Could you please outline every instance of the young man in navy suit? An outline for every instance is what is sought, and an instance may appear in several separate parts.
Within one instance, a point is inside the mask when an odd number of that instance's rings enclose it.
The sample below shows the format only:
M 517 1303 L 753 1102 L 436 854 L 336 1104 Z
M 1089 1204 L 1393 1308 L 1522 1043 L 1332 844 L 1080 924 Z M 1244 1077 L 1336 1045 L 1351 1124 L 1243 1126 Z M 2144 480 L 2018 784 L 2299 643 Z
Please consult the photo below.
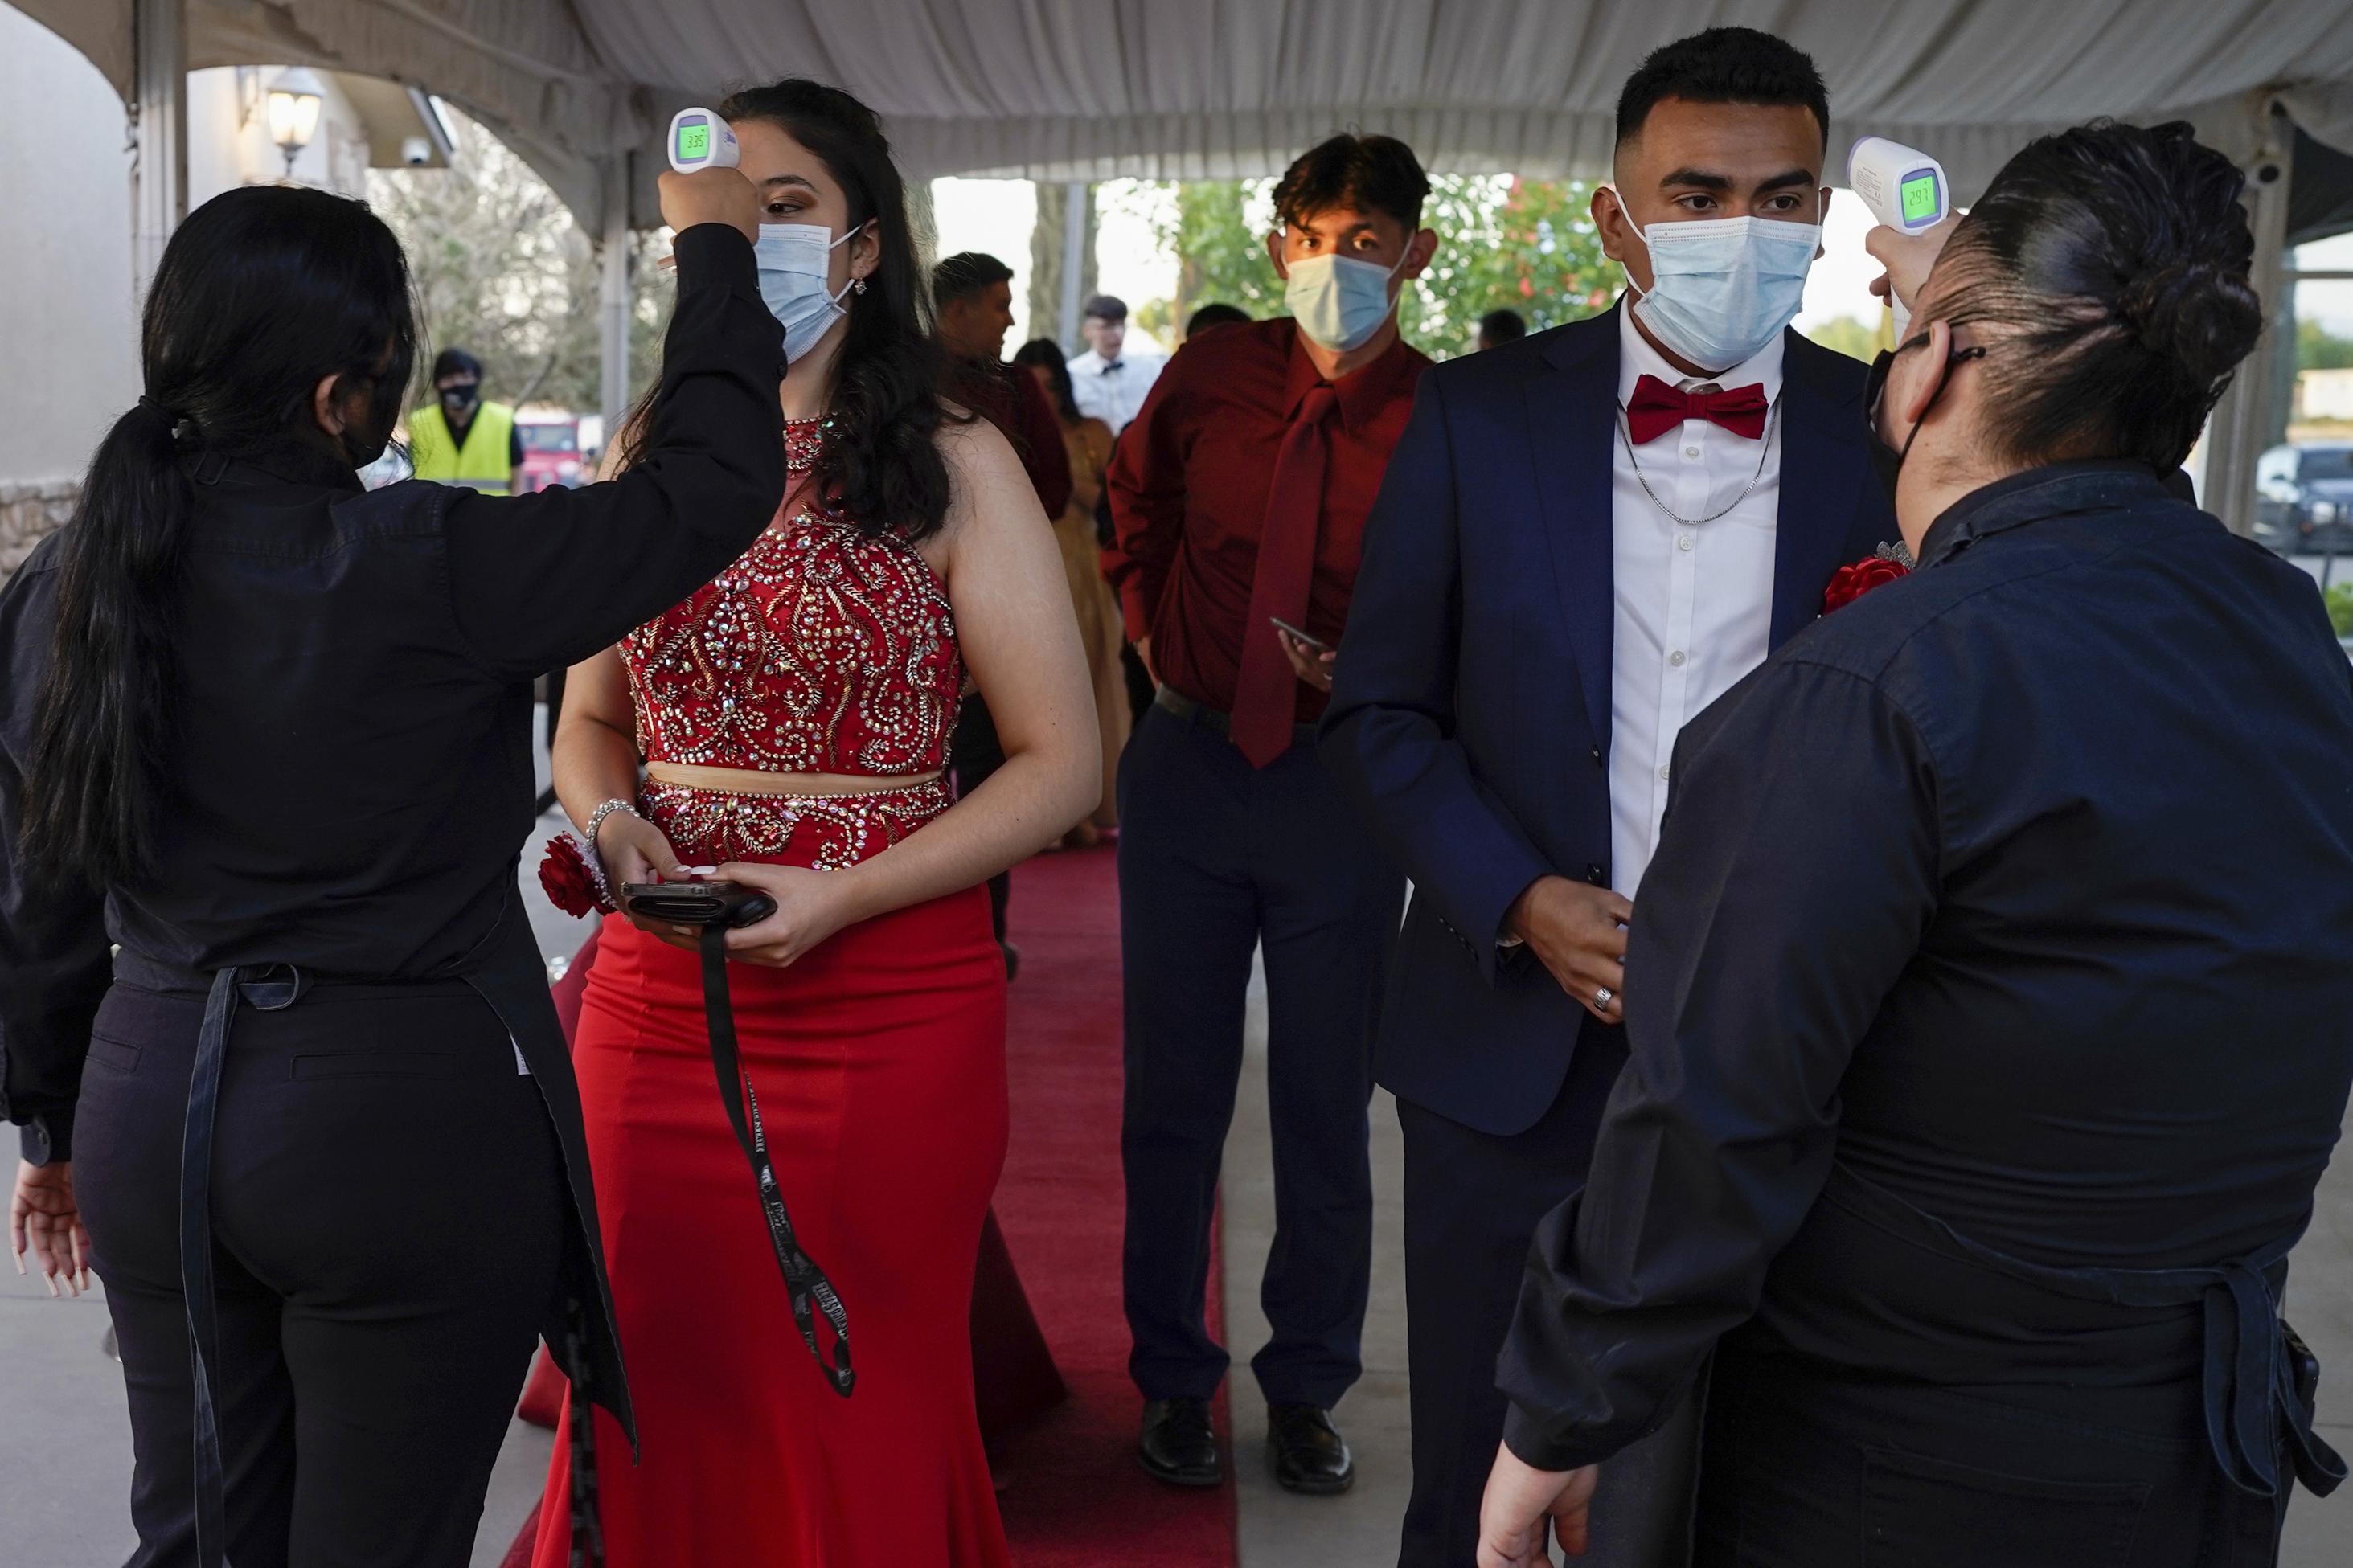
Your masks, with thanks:
M 1625 994 L 1643 1006 L 1642 976 L 1623 972 L 1624 929 L 1663 813 L 1673 742 L 1682 726 L 1817 616 L 1832 573 L 1897 536 L 1881 488 L 1872 480 L 1862 395 L 1866 368 L 1790 331 L 1826 203 L 1827 95 L 1810 59 L 1777 37 L 1723 27 L 1662 47 L 1628 81 L 1619 107 L 1614 179 L 1592 202 L 1606 252 L 1623 265 L 1630 287 L 1608 313 L 1435 368 L 1424 378 L 1372 515 L 1320 754 L 1415 886 L 1388 976 L 1377 1043 L 1377 1077 L 1398 1096 L 1406 1147 L 1406 1229 L 1414 1485 L 1403 1534 L 1402 1568 L 1471 1568 L 1481 1495 L 1504 1423 L 1495 1373 L 1536 1222 L 1582 1184 L 1601 1110 L 1622 1063 Z M 1672 1424 L 1604 1468 L 1589 1563 L 1680 1564 L 1687 1549 L 1693 1401 Z

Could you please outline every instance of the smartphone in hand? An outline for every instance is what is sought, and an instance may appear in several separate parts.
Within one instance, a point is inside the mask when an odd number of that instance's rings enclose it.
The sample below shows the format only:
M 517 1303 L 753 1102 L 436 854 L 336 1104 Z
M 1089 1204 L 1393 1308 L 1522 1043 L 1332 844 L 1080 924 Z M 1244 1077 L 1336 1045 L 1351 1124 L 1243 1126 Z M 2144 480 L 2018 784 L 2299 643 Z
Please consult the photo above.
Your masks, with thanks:
M 1334 652 L 1333 646 L 1314 637 L 1303 630 L 1278 617 L 1269 616 L 1271 623 L 1281 631 L 1287 634 L 1303 645 L 1312 652 L 1318 655 Z

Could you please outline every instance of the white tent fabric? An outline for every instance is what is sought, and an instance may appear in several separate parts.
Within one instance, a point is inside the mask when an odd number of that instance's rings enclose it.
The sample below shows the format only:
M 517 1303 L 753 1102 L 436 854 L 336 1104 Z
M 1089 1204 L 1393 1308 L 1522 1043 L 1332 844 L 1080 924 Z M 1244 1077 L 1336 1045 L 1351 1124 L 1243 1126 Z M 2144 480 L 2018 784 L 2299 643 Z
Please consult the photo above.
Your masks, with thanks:
M 2105 114 L 2141 121 L 2186 114 L 2234 155 L 2252 153 L 2274 102 L 2320 140 L 2353 151 L 2353 26 L 2342 0 L 187 0 L 192 66 L 283 60 L 384 76 L 448 97 L 498 127 L 592 223 L 606 161 L 637 151 L 633 216 L 650 219 L 656 140 L 670 111 L 738 84 L 800 73 L 840 83 L 882 111 L 908 172 L 1063 178 L 1243 176 L 1276 172 L 1300 149 L 1344 126 L 1401 135 L 1434 170 L 1591 176 L 1607 171 L 1616 91 L 1649 48 L 1706 26 L 1736 21 L 1773 29 L 1814 55 L 1831 86 L 1837 144 L 1864 131 L 1891 134 L 1936 153 L 1966 199 L 2020 143 L 2040 131 Z M 128 96 L 132 75 L 132 0 L 12 0 L 82 48 Z

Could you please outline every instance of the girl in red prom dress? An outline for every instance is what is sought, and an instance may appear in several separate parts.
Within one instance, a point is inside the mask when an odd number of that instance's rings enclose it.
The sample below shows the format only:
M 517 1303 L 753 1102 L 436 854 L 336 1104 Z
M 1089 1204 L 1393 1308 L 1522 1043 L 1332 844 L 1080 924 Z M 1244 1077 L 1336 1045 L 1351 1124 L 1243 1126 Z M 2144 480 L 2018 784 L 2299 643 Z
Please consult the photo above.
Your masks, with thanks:
M 982 881 L 1067 830 L 1097 797 L 1085 670 L 1050 531 L 1011 450 L 992 429 L 940 408 L 916 310 L 917 273 L 897 175 L 871 114 L 837 89 L 790 81 L 741 94 L 723 107 L 772 223 L 821 227 L 832 237 L 821 288 L 761 280 L 786 329 L 788 494 L 771 531 L 696 595 L 570 674 L 556 759 L 557 787 L 617 885 L 706 867 L 769 893 L 779 912 L 730 937 L 727 973 L 745 1081 L 797 1241 L 838 1289 L 856 1359 L 847 1398 L 812 1350 L 833 1354 L 825 1311 L 797 1324 L 756 1184 L 718 1093 L 696 944 L 682 931 L 608 916 L 585 998 L 575 1053 L 641 1457 L 601 1413 L 579 1454 L 567 1405 L 542 1511 L 534 1568 L 598 1560 L 613 1568 L 997 1568 L 1008 1560 L 975 1412 L 968 1310 L 981 1229 L 1006 1143 L 1005 973 Z M 942 769 L 967 673 L 986 690 L 1008 746 L 1006 768 L 965 799 L 953 802 Z M 797 321 L 803 299 L 819 300 L 816 331 Z

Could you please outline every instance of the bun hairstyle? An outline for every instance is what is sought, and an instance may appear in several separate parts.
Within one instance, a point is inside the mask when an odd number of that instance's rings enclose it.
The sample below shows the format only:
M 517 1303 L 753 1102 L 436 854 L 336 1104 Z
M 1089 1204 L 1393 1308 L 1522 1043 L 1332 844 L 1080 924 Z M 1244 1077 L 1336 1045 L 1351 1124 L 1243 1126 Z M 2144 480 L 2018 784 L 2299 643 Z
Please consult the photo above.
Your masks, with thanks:
M 951 500 L 950 476 L 934 438 L 946 417 L 940 397 L 943 361 L 933 337 L 928 280 L 922 278 L 904 187 L 878 114 L 839 88 L 800 78 L 733 92 L 716 108 L 725 121 L 764 121 L 785 131 L 823 163 L 846 195 L 848 233 L 873 225 L 880 258 L 862 291 L 844 300 L 848 312 L 828 414 L 828 430 L 816 463 L 815 483 L 860 529 L 916 543 L 943 527 Z M 649 427 L 659 384 L 631 412 L 618 446 L 623 467 L 634 464 Z
M 2004 458 L 2026 467 L 2075 458 L 2127 458 L 2169 471 L 2185 459 L 2212 407 L 2259 336 L 2263 314 L 2250 277 L 2253 238 L 2240 200 L 2245 176 L 2226 156 L 2198 142 L 2186 121 L 2147 128 L 2100 121 L 2035 140 L 2009 162 L 1956 232 L 1937 269 L 1952 278 L 1937 314 L 1957 325 L 1984 321 L 2007 329 L 1989 345 L 1986 431 Z

